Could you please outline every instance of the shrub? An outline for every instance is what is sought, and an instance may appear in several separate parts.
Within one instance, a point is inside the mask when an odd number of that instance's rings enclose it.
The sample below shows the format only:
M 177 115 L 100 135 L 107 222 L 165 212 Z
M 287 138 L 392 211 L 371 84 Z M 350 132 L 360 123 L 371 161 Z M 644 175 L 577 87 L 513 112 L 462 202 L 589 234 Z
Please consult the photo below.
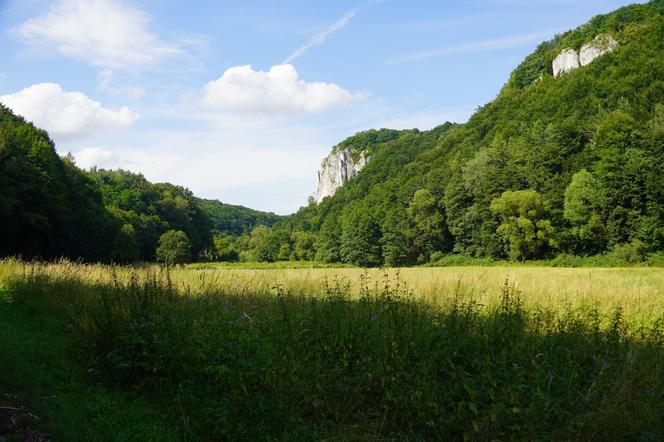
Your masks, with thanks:
M 185 264 L 191 260 L 191 244 L 187 236 L 184 232 L 175 230 L 170 230 L 160 236 L 159 245 L 156 251 L 157 260 L 168 265 Z

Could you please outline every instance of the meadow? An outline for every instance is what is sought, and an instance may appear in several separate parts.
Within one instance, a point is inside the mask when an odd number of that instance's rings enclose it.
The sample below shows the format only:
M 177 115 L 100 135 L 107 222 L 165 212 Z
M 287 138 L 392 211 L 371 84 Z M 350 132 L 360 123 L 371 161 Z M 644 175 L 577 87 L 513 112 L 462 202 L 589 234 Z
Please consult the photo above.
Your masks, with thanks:
M 165 269 L 156 266 L 120 267 L 59 262 L 50 264 L 9 260 L 0 261 L 0 380 L 6 408 L 25 409 L 23 431 L 45 432 L 56 440 L 663 440 L 664 428 L 664 270 L 660 268 L 547 268 L 520 266 L 381 269 L 206 265 Z

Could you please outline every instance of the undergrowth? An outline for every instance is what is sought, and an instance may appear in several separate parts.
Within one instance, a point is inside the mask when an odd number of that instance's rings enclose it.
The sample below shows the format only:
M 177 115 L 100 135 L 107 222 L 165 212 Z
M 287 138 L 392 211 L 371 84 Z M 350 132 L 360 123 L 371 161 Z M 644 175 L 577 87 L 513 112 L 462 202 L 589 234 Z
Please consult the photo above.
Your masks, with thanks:
M 338 280 L 327 281 L 320 293 L 304 293 L 275 285 L 268 293 L 243 294 L 225 293 L 212 280 L 200 282 L 195 293 L 172 282 L 168 270 L 135 271 L 129 278 L 112 278 L 110 282 L 86 282 L 71 272 L 49 270 L 38 264 L 22 264 L 5 282 L 15 302 L 44 302 L 66 319 L 77 359 L 99 378 L 99 382 L 160 399 L 159 411 L 167 416 L 180 440 L 371 440 L 380 439 L 441 440 L 664 440 L 664 318 L 639 328 L 630 325 L 619 308 L 607 317 L 596 308 L 558 311 L 525 308 L 520 294 L 506 281 L 498 304 L 489 307 L 459 296 L 436 308 L 412 295 L 398 277 L 371 282 L 365 275 L 358 294 Z

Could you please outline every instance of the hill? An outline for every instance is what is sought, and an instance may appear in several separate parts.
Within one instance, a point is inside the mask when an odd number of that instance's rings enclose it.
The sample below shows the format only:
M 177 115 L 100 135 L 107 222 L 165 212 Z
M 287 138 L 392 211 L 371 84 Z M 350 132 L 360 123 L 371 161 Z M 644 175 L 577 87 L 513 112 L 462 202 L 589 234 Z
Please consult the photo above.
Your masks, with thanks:
M 61 158 L 57 153 L 53 142 L 46 132 L 34 126 L 0 105 L 0 227 L 0 256 L 20 255 L 25 258 L 56 259 L 62 257 L 93 262 L 121 262 L 154 261 L 160 237 L 169 230 L 177 230 L 185 233 L 190 244 L 191 259 L 214 258 L 213 234 L 239 235 L 260 224 L 271 226 L 278 220 L 278 216 L 218 202 L 195 198 L 189 189 L 167 183 L 152 184 L 141 175 L 123 170 L 106 170 L 94 168 L 88 171 L 79 170 L 71 156 Z
M 401 131 L 392 139 L 375 143 L 366 138 L 373 155 L 359 175 L 319 204 L 312 204 L 275 226 L 284 240 L 280 248 L 294 247 L 292 237 L 300 232 L 316 236 L 312 252 L 325 261 L 343 261 L 361 265 L 398 265 L 419 263 L 451 253 L 480 257 L 527 259 L 548 258 L 560 253 L 590 255 L 612 250 L 636 256 L 664 250 L 664 43 L 664 1 L 658 0 L 642 5 L 632 5 L 592 19 L 588 24 L 543 43 L 516 68 L 495 100 L 480 108 L 465 125 L 446 124 L 431 131 Z M 611 38 L 618 46 L 588 64 L 554 77 L 553 60 L 566 50 L 579 51 L 584 45 Z
M 270 212 L 264 212 L 237 205 L 226 204 L 216 200 L 196 198 L 196 203 L 206 214 L 210 219 L 214 233 L 226 235 L 237 236 L 250 232 L 254 228 L 259 225 L 263 225 L 268 227 L 272 226 L 284 217 Z

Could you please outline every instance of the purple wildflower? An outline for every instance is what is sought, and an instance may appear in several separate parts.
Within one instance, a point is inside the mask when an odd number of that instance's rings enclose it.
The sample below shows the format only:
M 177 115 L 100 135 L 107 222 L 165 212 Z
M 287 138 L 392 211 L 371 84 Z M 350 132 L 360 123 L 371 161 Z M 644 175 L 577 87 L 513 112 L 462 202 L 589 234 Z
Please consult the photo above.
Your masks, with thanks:
M 371 316 L 371 321 L 376 321 L 378 319 L 377 314 L 376 316 L 375 314 Z

